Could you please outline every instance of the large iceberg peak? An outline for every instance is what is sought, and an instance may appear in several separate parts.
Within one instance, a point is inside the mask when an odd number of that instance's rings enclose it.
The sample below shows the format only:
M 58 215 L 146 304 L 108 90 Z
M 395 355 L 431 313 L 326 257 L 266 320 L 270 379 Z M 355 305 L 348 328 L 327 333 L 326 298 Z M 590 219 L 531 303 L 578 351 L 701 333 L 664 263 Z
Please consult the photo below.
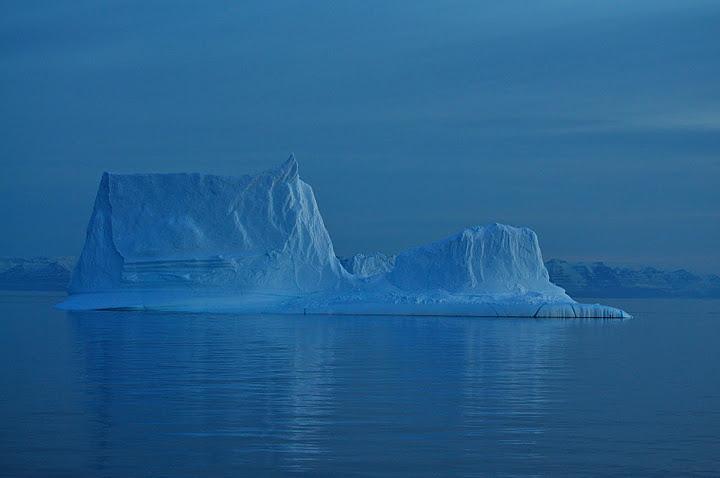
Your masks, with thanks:
M 312 189 L 299 178 L 297 162 L 292 154 L 280 167 L 252 176 L 233 177 L 198 174 L 103 174 L 84 247 L 73 276 L 70 289 L 72 293 L 152 288 L 229 290 L 240 293 L 257 290 L 294 294 L 336 287 L 349 277 L 335 256 L 333 246 L 319 211 Z
M 296 179 L 299 179 L 299 166 L 294 154 L 295 153 L 291 153 L 287 160 L 278 167 L 273 171 L 276 175 L 283 180 L 288 181 Z

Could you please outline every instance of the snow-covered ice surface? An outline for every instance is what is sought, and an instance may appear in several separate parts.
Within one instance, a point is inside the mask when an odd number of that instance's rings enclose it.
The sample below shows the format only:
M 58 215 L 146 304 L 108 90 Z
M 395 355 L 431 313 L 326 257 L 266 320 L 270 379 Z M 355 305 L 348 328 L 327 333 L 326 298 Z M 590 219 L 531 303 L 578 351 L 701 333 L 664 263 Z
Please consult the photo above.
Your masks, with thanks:
M 109 309 L 130 309 L 248 313 L 496 316 L 521 317 L 583 317 L 626 318 L 630 315 L 611 307 L 576 303 L 549 280 L 535 233 L 529 229 L 496 224 L 469 228 L 444 240 L 405 251 L 395 257 L 382 254 L 359 255 L 344 261 L 345 268 L 336 256 L 310 186 L 299 179 L 297 162 L 292 156 L 277 169 L 253 176 L 229 177 L 195 174 L 103 174 L 83 249 L 71 279 L 69 298 L 58 306 L 70 310 Z

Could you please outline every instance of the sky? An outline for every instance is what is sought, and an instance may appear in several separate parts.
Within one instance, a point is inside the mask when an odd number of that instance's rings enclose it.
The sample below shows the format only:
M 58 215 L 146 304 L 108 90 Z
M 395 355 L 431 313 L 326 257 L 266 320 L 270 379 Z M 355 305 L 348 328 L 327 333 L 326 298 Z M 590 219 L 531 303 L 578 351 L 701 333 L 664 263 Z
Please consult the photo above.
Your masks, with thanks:
M 0 4 L 0 256 L 79 255 L 101 172 L 200 172 L 235 175 L 258 172 L 281 163 L 293 151 L 299 161 L 301 177 L 311 184 L 339 255 L 378 250 L 392 252 L 442 238 L 471 225 L 499 222 L 532 227 L 538 234 L 545 257 L 684 268 L 720 273 L 720 1 L 612 0 L 481 1 L 475 0 L 253 1 L 115 0 L 24 0 Z

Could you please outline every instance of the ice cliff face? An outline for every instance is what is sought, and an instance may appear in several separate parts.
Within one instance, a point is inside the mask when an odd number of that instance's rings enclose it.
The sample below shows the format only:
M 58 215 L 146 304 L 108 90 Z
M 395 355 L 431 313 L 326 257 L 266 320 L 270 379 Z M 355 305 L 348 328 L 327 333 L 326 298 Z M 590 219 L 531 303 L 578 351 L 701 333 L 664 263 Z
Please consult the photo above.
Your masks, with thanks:
M 299 178 L 297 161 L 292 156 L 277 169 L 254 176 L 230 177 L 195 174 L 104 174 L 99 188 L 84 247 L 73 274 L 70 293 L 109 291 L 121 289 L 222 289 L 240 293 L 259 290 L 266 292 L 294 294 L 335 288 L 350 278 L 334 254 L 333 246 L 321 216 L 311 187 Z
M 543 261 L 536 234 L 530 229 L 497 224 L 472 227 L 441 241 L 411 249 L 398 255 L 394 267 L 387 275 L 388 281 L 403 290 L 442 290 L 457 294 L 523 294 L 531 292 L 569 300 L 562 289 L 551 283 Z

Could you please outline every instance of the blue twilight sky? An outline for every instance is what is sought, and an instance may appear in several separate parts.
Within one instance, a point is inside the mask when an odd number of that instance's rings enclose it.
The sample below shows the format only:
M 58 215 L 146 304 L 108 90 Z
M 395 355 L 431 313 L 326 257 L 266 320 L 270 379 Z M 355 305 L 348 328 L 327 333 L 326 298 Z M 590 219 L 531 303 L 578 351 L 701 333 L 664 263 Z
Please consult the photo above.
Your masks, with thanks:
M 424 1 L 181 1 L 24 0 L 3 2 L 0 8 L 0 212 L 0 255 L 78 255 L 101 172 L 180 171 L 244 174 L 279 164 L 294 150 L 304 179 L 312 184 L 339 254 L 381 249 L 391 252 L 444 236 L 466 226 L 494 221 L 531 226 L 537 231 L 546 257 L 690 267 L 702 271 L 720 271 L 720 1 L 677 0 Z

